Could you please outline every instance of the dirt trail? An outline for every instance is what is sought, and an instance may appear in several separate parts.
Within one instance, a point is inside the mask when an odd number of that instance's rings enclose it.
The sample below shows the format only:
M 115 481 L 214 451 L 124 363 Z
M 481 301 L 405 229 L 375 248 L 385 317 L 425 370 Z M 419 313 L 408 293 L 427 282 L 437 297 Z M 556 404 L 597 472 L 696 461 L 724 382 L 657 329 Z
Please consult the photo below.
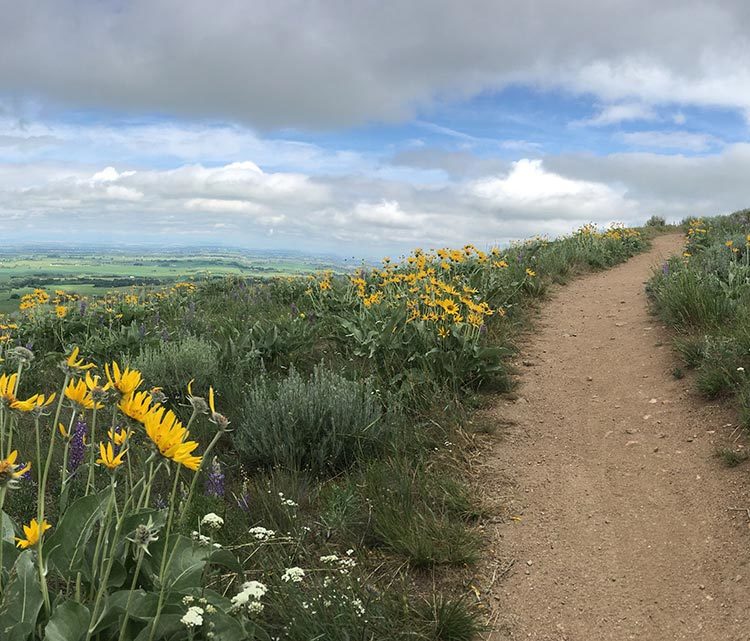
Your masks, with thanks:
M 728 512 L 727 507 L 750 506 L 750 498 L 741 488 L 747 470 L 727 470 L 712 455 L 717 444 L 727 441 L 735 415 L 695 397 L 689 379 L 677 380 L 670 374 L 675 361 L 667 331 L 648 313 L 644 285 L 652 267 L 680 249 L 681 238 L 673 234 L 655 239 L 653 250 L 611 270 L 586 276 L 559 290 L 543 307 L 534 332 L 525 345 L 518 401 L 500 401 L 494 411 L 499 422 L 510 422 L 488 458 L 483 474 L 488 490 L 508 511 L 491 529 L 494 549 L 487 576 L 501 574 L 511 559 L 516 561 L 504 577 L 493 582 L 492 595 L 499 617 L 490 641 L 530 639 L 556 641 L 654 640 L 691 639 L 732 641 L 750 639 L 750 610 L 748 606 L 750 539 L 745 512 Z

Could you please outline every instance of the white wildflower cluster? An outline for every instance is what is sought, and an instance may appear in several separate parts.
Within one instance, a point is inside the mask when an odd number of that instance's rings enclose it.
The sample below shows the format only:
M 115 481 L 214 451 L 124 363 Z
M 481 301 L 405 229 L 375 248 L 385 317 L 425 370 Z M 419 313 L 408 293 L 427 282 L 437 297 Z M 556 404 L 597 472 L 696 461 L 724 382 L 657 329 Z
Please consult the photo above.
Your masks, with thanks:
M 305 571 L 299 567 L 292 567 L 286 569 L 281 578 L 285 582 L 289 582 L 298 583 L 302 581 L 305 575 Z
M 264 607 L 260 600 L 267 592 L 267 587 L 263 583 L 256 581 L 250 581 L 243 584 L 240 592 L 231 599 L 232 607 L 234 611 L 244 609 L 251 615 L 261 613 Z
M 190 606 L 185 615 L 181 619 L 181 623 L 190 628 L 203 626 L 203 619 L 204 609 L 198 606 Z
M 201 521 L 201 527 L 207 527 L 214 530 L 219 530 L 224 525 L 224 521 L 221 517 L 214 513 L 207 513 Z
M 250 528 L 249 533 L 257 540 L 262 541 L 266 541 L 275 536 L 276 532 L 272 530 L 259 526 L 255 526 L 257 527 Z
M 355 560 L 350 556 L 353 551 L 348 551 L 349 556 L 344 557 L 340 557 L 334 554 L 321 556 L 320 561 L 328 565 L 333 565 L 337 566 L 340 573 L 346 575 L 357 565 Z
M 213 547 L 219 550 L 222 546 L 218 543 L 212 543 L 210 538 L 204 535 L 197 531 L 192 531 L 191 538 L 194 542 L 203 547 Z
M 279 492 L 278 494 L 281 501 L 281 504 L 285 506 L 294 508 L 298 507 L 298 503 L 294 501 L 291 499 L 285 498 L 283 492 Z

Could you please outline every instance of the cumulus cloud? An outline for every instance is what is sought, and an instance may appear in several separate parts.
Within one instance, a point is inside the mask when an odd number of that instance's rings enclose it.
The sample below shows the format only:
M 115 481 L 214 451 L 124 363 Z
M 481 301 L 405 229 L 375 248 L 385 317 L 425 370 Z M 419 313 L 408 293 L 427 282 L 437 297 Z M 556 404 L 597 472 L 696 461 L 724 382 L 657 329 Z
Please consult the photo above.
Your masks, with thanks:
M 500 177 L 492 177 L 471 182 L 466 191 L 485 207 L 501 212 L 508 210 L 513 213 L 544 218 L 568 218 L 577 219 L 589 217 L 599 220 L 603 218 L 630 218 L 636 209 L 633 203 L 629 203 L 623 196 L 607 184 L 585 180 L 570 179 L 545 169 L 541 160 L 524 159 L 515 162 L 507 175 Z
M 605 105 L 637 100 L 647 105 L 678 102 L 750 110 L 749 6 L 743 1 L 634 0 L 618 3 L 578 0 L 573 15 L 570 3 L 536 0 L 510 5 L 492 0 L 475 1 L 470 7 L 450 0 L 419 0 L 397 3 L 385 11 L 381 3 L 293 2 L 226 0 L 219 5 L 208 0 L 139 0 L 95 3 L 73 0 L 3 1 L 0 28 L 0 82 L 5 92 L 77 107 L 101 107 L 130 112 L 146 111 L 248 122 L 261 127 L 329 127 L 378 120 L 405 119 L 437 97 L 458 99 L 518 82 L 595 94 Z M 607 121 L 620 107 L 606 108 L 601 117 Z
M 540 222 L 547 233 L 562 233 L 588 221 L 602 223 L 630 218 L 636 208 L 619 191 L 595 180 L 570 178 L 548 170 L 540 160 L 525 159 L 480 179 L 449 179 L 438 185 L 423 188 L 406 181 L 358 176 L 317 178 L 290 172 L 265 172 L 253 162 L 243 161 L 216 167 L 188 165 L 166 170 L 119 170 L 110 166 L 88 173 L 78 169 L 65 176 L 41 174 L 33 186 L 16 187 L 2 180 L 4 167 L 0 166 L 0 220 L 18 220 L 17 212 L 23 212 L 23 223 L 7 230 L 10 238 L 31 228 L 46 231 L 45 239 L 71 240 L 94 239 L 105 233 L 110 240 L 136 239 L 178 243 L 188 240 L 260 247 L 267 246 L 272 236 L 274 246 L 347 251 L 369 254 L 404 250 L 416 244 L 451 245 L 458 242 L 501 243 L 539 231 Z

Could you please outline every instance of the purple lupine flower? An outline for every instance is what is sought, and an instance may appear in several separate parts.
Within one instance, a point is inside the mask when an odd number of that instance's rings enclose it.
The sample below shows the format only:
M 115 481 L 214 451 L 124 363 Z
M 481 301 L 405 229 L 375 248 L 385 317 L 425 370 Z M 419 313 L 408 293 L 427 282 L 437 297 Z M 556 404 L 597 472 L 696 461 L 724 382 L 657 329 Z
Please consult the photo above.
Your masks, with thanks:
M 165 509 L 169 506 L 165 498 L 159 494 L 157 494 L 154 498 L 154 506 L 158 509 Z
M 170 335 L 167 329 L 165 328 L 164 328 L 161 333 L 161 337 L 162 341 L 167 342 L 170 340 Z
M 71 438 L 70 445 L 68 465 L 68 471 L 71 476 L 76 472 L 83 462 L 85 457 L 85 447 L 84 438 L 87 433 L 87 426 L 83 418 L 79 418 L 74 427 L 73 434 Z
M 88 305 L 87 301 L 83 299 L 79 301 L 79 315 L 84 316 L 87 310 Z
M 146 333 L 145 323 L 141 323 L 138 329 L 141 340 L 145 339 Z
M 664 275 L 669 275 L 670 270 L 669 263 L 665 262 L 662 267 L 662 271 Z
M 223 497 L 225 493 L 225 476 L 222 471 L 218 457 L 214 456 L 212 461 L 211 466 L 206 479 L 205 490 L 206 496 L 210 496 L 218 498 Z
M 295 317 L 299 316 L 299 309 L 296 304 L 292 302 L 290 307 L 292 316 Z

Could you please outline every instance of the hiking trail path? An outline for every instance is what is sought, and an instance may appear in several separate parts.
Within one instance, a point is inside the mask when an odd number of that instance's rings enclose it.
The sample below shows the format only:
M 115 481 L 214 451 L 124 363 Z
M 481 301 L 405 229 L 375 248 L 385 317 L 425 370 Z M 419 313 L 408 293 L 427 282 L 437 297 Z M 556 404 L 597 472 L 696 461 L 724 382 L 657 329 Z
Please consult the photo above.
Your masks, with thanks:
M 683 237 L 671 234 L 655 237 L 652 249 L 610 270 L 588 274 L 557 290 L 541 307 L 534 329 L 524 340 L 519 358 L 520 382 L 516 401 L 500 398 L 488 413 L 503 428 L 479 469 L 482 489 L 503 514 L 484 526 L 490 542 L 490 557 L 485 566 L 495 620 L 487 641 L 626 641 L 668 641 L 680 639 L 736 641 L 750 639 L 750 540 L 749 513 L 727 509 L 750 507 L 750 496 L 744 492 L 746 469 L 728 469 L 713 455 L 717 446 L 728 444 L 738 416 L 725 404 L 707 402 L 696 396 L 690 375 L 678 381 L 671 372 L 679 360 L 673 351 L 670 332 L 648 310 L 644 286 L 652 271 L 671 255 L 681 252 Z

